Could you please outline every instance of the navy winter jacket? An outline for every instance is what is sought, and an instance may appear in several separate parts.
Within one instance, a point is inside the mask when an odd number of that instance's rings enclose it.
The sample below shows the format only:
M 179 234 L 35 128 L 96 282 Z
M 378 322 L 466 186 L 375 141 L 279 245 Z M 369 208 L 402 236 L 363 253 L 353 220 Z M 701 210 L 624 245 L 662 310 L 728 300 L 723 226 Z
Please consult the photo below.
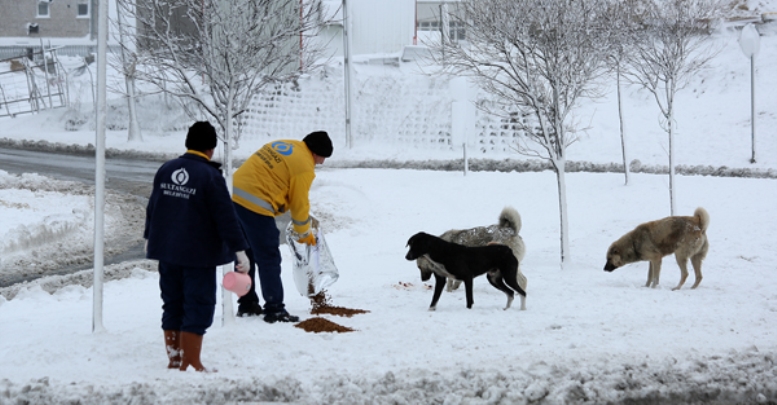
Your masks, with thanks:
M 200 267 L 212 267 L 230 262 L 235 260 L 235 252 L 245 250 L 248 246 L 239 223 L 224 179 L 219 169 L 221 165 L 196 154 L 187 153 L 162 165 L 155 175 L 152 192 L 147 206 L 144 236 L 148 241 L 147 258 L 183 266 Z

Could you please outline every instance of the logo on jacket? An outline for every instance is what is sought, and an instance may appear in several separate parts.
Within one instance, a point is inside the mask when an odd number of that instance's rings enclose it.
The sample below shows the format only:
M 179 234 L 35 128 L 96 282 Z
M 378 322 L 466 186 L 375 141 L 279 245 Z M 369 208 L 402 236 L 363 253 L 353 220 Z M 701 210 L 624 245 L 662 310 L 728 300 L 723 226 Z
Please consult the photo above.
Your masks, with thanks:
M 175 171 L 174 171 L 171 177 L 173 183 L 180 186 L 187 184 L 189 180 L 189 175 L 185 168 L 181 168 Z
M 293 152 L 293 145 L 289 143 L 281 141 L 276 141 L 271 144 L 272 149 L 276 151 L 278 153 L 282 155 L 287 156 L 291 155 Z
M 162 195 L 180 198 L 189 199 L 189 197 L 196 194 L 196 188 L 185 187 L 189 180 L 191 178 L 185 168 L 181 168 L 174 171 L 171 176 L 172 184 L 161 181 L 159 186 L 162 191 Z

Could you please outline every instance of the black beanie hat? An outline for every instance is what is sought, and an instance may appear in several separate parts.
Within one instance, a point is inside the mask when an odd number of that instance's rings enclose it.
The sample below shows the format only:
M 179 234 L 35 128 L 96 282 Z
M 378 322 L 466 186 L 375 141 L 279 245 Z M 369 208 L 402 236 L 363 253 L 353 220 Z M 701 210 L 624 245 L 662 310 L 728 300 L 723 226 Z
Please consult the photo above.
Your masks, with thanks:
M 204 151 L 215 148 L 217 144 L 217 135 L 214 127 L 207 121 L 198 121 L 191 126 L 188 131 L 185 143 L 187 149 L 199 151 Z
M 315 154 L 323 157 L 328 158 L 333 154 L 333 145 L 326 131 L 316 131 L 309 134 L 303 138 L 303 142 L 307 145 L 310 151 Z

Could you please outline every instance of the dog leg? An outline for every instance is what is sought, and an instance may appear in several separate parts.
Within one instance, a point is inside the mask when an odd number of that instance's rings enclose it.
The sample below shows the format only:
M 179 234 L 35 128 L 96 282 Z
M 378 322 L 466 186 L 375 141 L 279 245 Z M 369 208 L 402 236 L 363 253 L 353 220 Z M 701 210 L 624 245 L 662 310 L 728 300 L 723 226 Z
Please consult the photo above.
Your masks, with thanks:
M 697 254 L 691 258 L 691 262 L 695 272 L 695 281 L 691 289 L 697 288 L 700 283 L 702 279 L 701 264 L 702 266 L 703 255 Z
M 661 266 L 662 262 L 660 257 L 658 260 L 651 260 L 650 263 L 648 283 L 646 286 L 650 286 L 652 288 L 658 287 L 659 283 L 660 274 Z
M 653 266 L 652 262 L 649 262 L 649 268 L 648 272 L 647 281 L 645 285 L 645 287 L 650 287 L 651 283 L 652 283 L 654 270 L 653 271 Z
M 522 310 L 525 310 L 525 303 L 526 293 L 524 289 L 518 284 L 516 275 L 517 271 L 508 270 L 502 280 L 502 284 L 506 283 L 510 288 L 518 293 L 521 297 L 522 304 L 521 307 Z
M 523 289 L 525 294 L 528 284 L 527 279 L 523 274 L 520 269 L 520 260 L 516 272 L 516 284 Z M 526 310 L 526 296 L 519 294 L 521 299 L 521 306 L 520 310 Z
M 470 310 L 474 302 L 473 297 L 473 279 L 471 278 L 467 278 L 463 280 L 465 285 L 466 296 L 467 308 Z
M 490 284 L 496 288 L 503 292 L 507 295 L 507 303 L 504 309 L 505 310 L 509 309 L 514 299 L 514 294 L 512 290 L 505 285 L 503 278 L 500 272 L 489 272 L 486 277 Z
M 436 310 L 436 306 L 438 301 L 440 297 L 444 286 L 446 282 L 446 277 L 439 275 L 435 273 L 435 288 L 432 301 L 429 310 L 432 311 Z
M 674 291 L 679 290 L 684 284 L 688 276 L 687 263 L 688 260 L 687 257 L 675 255 L 676 261 L 681 271 L 681 277 L 679 283 L 676 287 L 672 289 Z

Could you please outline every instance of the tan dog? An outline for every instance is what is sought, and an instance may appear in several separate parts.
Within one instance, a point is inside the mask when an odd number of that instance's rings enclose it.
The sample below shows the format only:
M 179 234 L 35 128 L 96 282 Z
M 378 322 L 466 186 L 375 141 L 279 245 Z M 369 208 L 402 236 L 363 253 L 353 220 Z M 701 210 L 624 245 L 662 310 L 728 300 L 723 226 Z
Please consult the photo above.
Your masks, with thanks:
M 708 252 L 709 245 L 706 233 L 710 219 L 709 215 L 704 208 L 699 207 L 695 211 L 693 216 L 672 216 L 658 220 L 641 224 L 612 244 L 607 251 L 607 260 L 604 270 L 610 272 L 626 264 L 642 261 L 650 261 L 646 286 L 658 287 L 662 258 L 667 255 L 674 254 L 681 271 L 680 283 L 672 290 L 679 290 L 688 278 L 687 262 L 690 257 L 695 273 L 695 282 L 691 288 L 696 288 L 702 280 L 701 265 Z

